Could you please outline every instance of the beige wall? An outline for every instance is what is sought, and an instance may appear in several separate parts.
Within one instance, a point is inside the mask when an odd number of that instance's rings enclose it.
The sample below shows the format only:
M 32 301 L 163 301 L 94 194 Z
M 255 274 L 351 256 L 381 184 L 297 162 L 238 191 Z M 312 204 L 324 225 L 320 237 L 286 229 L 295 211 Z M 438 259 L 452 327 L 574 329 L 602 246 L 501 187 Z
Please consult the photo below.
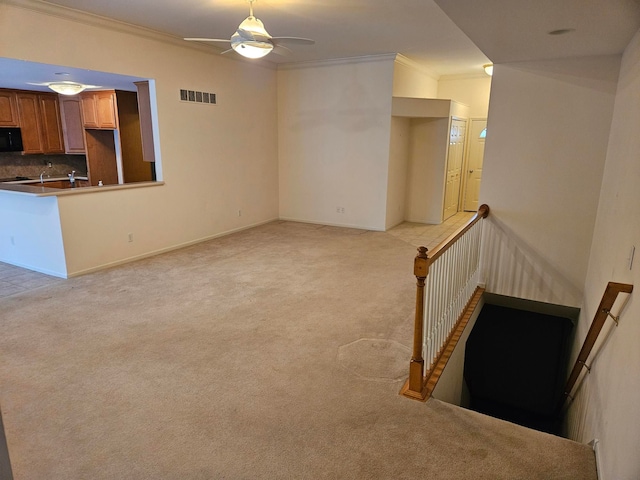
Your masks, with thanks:
M 342 61 L 301 64 L 278 69 L 278 124 L 280 216 L 285 219 L 379 230 L 384 230 L 387 205 L 386 197 L 390 146 L 391 102 L 394 56 L 380 56 Z
M 492 210 L 491 221 L 498 226 L 497 233 L 506 232 L 535 268 L 539 265 L 551 267 L 555 280 L 541 285 L 543 293 L 531 300 L 550 301 L 544 294 L 557 286 L 578 294 L 570 306 L 578 306 L 585 279 L 615 97 L 619 57 L 594 57 L 572 60 L 496 65 L 494 69 L 480 202 L 489 204 Z M 492 292 L 509 295 L 513 281 L 496 283 L 511 261 L 489 264 L 488 285 Z
M 636 288 L 621 316 L 618 328 L 609 319 L 601 337 L 606 340 L 596 346 L 597 353 L 591 361 L 592 372 L 585 377 L 572 406 L 569 425 L 572 436 L 578 441 L 587 442 L 595 438 L 599 440 L 601 480 L 628 480 L 640 478 L 640 462 L 637 457 L 640 439 L 640 304 L 638 300 L 640 281 L 640 225 L 638 209 L 640 202 L 640 165 L 637 158 L 640 147 L 640 95 L 640 34 L 636 34 L 623 56 L 608 147 L 585 288 L 585 298 L 578 333 L 579 342 L 583 341 L 607 283 L 611 281 L 633 284 Z M 637 249 L 632 269 L 628 268 L 631 246 Z M 619 301 L 612 311 L 618 315 L 621 306 Z
M 444 76 L 439 79 L 438 86 L 437 98 L 444 99 L 450 99 L 468 106 L 469 108 L 468 114 L 470 118 L 486 118 L 488 114 L 489 103 L 491 84 L 491 77 L 485 74 L 471 76 Z
M 412 118 L 410 125 L 410 140 L 406 195 L 405 220 L 413 222 L 432 224 L 438 224 L 442 222 L 444 197 L 447 148 L 449 140 L 449 130 L 450 118 Z
M 402 55 L 396 55 L 394 67 L 393 80 L 393 86 L 392 95 L 398 97 L 427 98 L 436 98 L 438 89 L 438 79 L 437 75 L 431 74 Z
M 387 209 L 385 225 L 385 229 L 392 228 L 405 220 L 406 194 L 408 176 L 409 154 L 409 150 L 411 134 L 410 129 L 411 119 L 393 116 L 391 120 L 389 161 L 389 168 L 387 190 Z
M 411 121 L 409 117 L 403 118 L 394 115 L 391 119 L 390 139 L 389 168 L 387 191 L 387 210 L 385 228 L 389 229 L 405 220 L 407 192 L 410 187 L 409 169 L 410 159 Z M 416 65 L 411 61 L 401 55 L 397 55 L 394 62 L 392 94 L 394 98 L 392 102 L 392 111 L 396 110 L 398 101 L 406 100 L 396 97 L 421 98 L 432 98 L 436 96 L 438 83 L 435 76 Z
M 179 246 L 278 218 L 277 107 L 276 72 L 272 69 L 207 53 L 181 41 L 170 41 L 132 34 L 127 27 L 117 30 L 99 20 L 90 20 L 94 25 L 86 24 L 88 16 L 67 17 L 63 10 L 33 2 L 45 11 L 37 11 L 9 5 L 0 5 L 0 56 L 156 79 L 156 83 L 163 178 L 167 185 L 151 188 L 65 197 L 59 204 L 69 275 L 75 274 L 149 253 Z M 181 87 L 217 93 L 218 103 L 215 107 L 179 102 L 179 91 Z M 127 242 L 127 233 L 134 233 L 134 243 Z

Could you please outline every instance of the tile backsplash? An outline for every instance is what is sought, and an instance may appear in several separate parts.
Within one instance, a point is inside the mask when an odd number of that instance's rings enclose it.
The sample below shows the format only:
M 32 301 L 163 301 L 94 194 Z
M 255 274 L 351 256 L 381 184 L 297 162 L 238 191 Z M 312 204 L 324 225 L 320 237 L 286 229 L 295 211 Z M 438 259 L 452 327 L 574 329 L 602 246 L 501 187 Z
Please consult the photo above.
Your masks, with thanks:
M 4 153 L 0 152 L 0 178 L 8 178 L 20 176 L 36 178 L 44 171 L 45 176 L 54 177 L 65 176 L 75 170 L 77 176 L 86 176 L 87 172 L 86 157 L 83 155 L 24 155 L 18 152 Z

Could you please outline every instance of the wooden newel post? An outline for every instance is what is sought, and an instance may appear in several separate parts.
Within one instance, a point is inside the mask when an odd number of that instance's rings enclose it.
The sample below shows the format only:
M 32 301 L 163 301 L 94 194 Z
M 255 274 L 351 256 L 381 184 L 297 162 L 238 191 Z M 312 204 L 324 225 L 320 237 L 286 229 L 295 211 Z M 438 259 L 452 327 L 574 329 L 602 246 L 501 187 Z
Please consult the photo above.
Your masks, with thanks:
M 422 397 L 424 377 L 423 338 L 424 310 L 424 294 L 425 282 L 428 272 L 428 260 L 426 247 L 419 247 L 417 256 L 414 261 L 414 274 L 417 280 L 415 317 L 414 324 L 414 329 L 413 350 L 410 365 L 408 388 L 408 394 L 412 396 L 418 395 Z

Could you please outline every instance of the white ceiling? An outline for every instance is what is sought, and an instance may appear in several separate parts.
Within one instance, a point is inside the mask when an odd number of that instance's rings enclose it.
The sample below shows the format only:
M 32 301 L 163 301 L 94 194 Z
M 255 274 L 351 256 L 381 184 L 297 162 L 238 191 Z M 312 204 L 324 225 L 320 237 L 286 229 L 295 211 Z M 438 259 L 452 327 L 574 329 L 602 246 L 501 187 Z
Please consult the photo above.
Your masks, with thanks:
M 540 60 L 587 56 L 621 54 L 640 26 L 640 2 L 632 0 L 441 0 L 434 0 L 494 63 Z M 571 33 L 564 35 L 549 35 L 550 30 L 573 29 Z
M 282 63 L 323 60 L 390 53 L 399 53 L 421 65 L 436 76 L 480 73 L 482 65 L 491 61 L 495 63 L 621 53 L 640 26 L 640 4 L 632 0 L 255 0 L 254 15 L 263 21 L 272 36 L 300 36 L 314 39 L 317 44 L 310 46 L 292 46 L 293 56 L 283 57 L 272 54 L 261 60 Z M 229 38 L 249 12 L 247 0 L 52 0 L 46 2 L 141 26 L 177 37 L 202 37 Z M 123 86 L 107 84 L 107 79 L 91 77 L 88 71 L 66 69 L 70 80 L 118 88 Z M 19 79 L 12 70 L 17 64 L 8 65 L 0 58 L 0 85 L 7 86 L 6 81 Z M 51 73 L 59 73 L 59 66 L 48 72 L 45 66 L 39 65 L 40 72 L 31 71 L 30 82 L 51 80 Z M 549 31 L 564 28 L 575 29 L 567 35 L 548 35 Z M 30 75 L 28 63 L 21 66 L 22 75 Z M 108 80 L 117 83 L 117 77 Z
M 489 61 L 482 53 L 454 24 L 432 0 L 255 0 L 254 13 L 264 24 L 271 36 L 295 36 L 315 39 L 316 44 L 311 46 L 294 46 L 292 57 L 283 57 L 272 54 L 267 57 L 269 61 L 280 63 L 323 60 L 376 54 L 399 53 L 422 64 L 436 75 L 481 72 L 481 66 Z M 88 2 L 84 0 L 54 0 L 48 2 L 142 26 L 179 37 L 230 38 L 240 23 L 249 15 L 249 3 L 245 0 L 108 0 Z M 230 48 L 223 44 L 223 50 Z

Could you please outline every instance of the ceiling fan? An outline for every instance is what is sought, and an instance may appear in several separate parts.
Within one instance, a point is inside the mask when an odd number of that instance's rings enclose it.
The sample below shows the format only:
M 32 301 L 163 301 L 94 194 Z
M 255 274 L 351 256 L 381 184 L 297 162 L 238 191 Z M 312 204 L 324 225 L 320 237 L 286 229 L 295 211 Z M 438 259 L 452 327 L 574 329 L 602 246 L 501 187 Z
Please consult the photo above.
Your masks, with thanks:
M 236 31 L 229 40 L 223 39 L 197 38 L 184 38 L 184 40 L 191 41 L 211 42 L 230 43 L 232 48 L 221 53 L 224 54 L 233 50 L 245 57 L 254 59 L 261 58 L 272 52 L 281 55 L 291 55 L 291 50 L 283 45 L 283 43 L 307 45 L 313 45 L 315 41 L 307 38 L 291 37 L 272 37 L 266 30 L 262 21 L 257 18 L 253 15 L 253 2 L 257 0 L 248 0 L 250 7 L 249 12 L 249 16 L 241 23 Z

